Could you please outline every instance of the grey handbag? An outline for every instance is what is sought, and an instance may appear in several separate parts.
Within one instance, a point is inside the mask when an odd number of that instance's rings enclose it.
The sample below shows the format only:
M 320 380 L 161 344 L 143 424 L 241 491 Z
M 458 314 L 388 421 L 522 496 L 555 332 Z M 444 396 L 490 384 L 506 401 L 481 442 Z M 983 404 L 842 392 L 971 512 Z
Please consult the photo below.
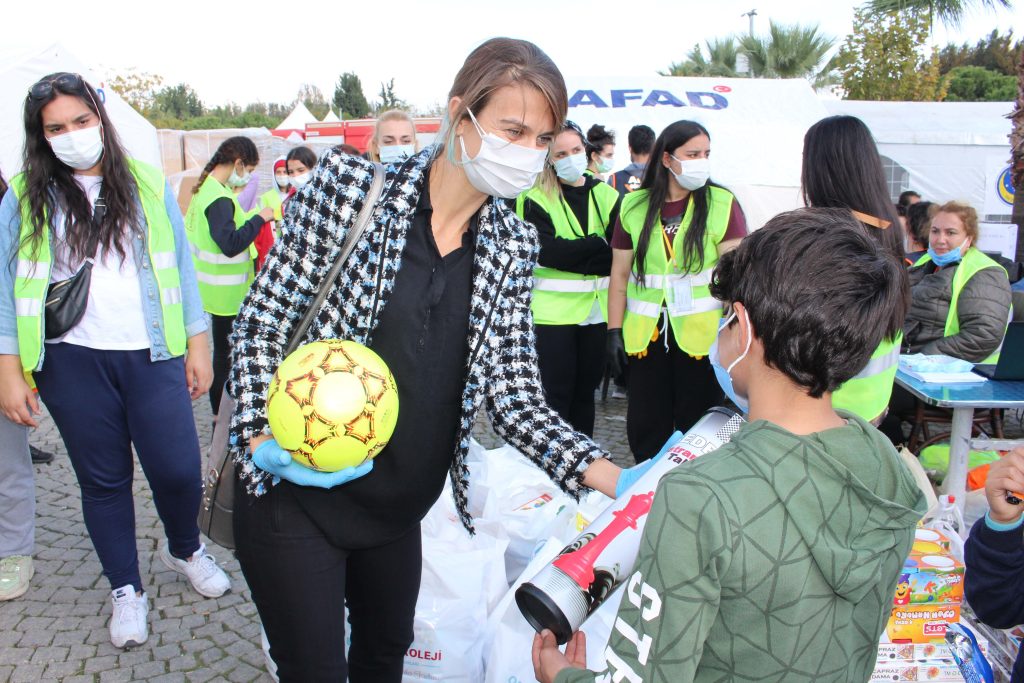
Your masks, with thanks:
M 229 456 L 229 430 L 230 420 L 236 408 L 236 401 L 224 388 L 218 413 L 224 418 L 217 420 L 208 454 L 206 473 L 203 479 L 203 492 L 198 518 L 199 530 L 217 545 L 234 550 L 233 516 L 234 504 L 234 480 L 237 476 L 235 460 Z M 365 230 L 381 192 L 385 175 L 383 166 L 375 163 L 372 184 L 354 225 L 347 234 L 337 259 L 321 284 L 316 296 L 293 332 L 285 352 L 285 357 L 298 347 L 309 326 L 336 280 L 359 238 Z

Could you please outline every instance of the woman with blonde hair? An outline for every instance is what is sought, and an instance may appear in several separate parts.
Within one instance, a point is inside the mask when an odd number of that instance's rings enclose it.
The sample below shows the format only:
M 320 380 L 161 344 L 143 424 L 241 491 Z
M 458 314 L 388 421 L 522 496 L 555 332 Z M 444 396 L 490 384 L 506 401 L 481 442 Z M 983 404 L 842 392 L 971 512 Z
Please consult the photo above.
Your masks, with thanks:
M 604 450 L 566 424 L 545 402 L 540 382 L 530 308 L 532 277 L 539 247 L 536 229 L 518 218 L 505 202 L 534 186 L 568 108 L 564 78 L 547 55 L 530 42 L 496 37 L 472 51 L 450 89 L 440 144 L 383 168 L 333 150 L 323 155 L 286 213 L 283 235 L 242 306 L 232 334 L 234 354 L 229 390 L 238 403 L 231 425 L 232 453 L 239 465 L 234 523 L 237 555 L 261 617 L 281 681 L 342 681 L 388 683 L 402 680 L 403 659 L 413 639 L 413 620 L 421 573 L 420 521 L 442 493 L 447 472 L 462 523 L 472 529 L 467 503 L 470 483 L 466 457 L 477 412 L 484 406 L 496 431 L 573 496 L 588 486 L 611 494 L 637 476 L 613 466 Z M 286 340 L 322 285 L 330 287 L 303 340 L 345 339 L 363 343 L 382 357 L 395 377 L 401 407 L 394 433 L 383 451 L 365 464 L 335 473 L 316 472 L 297 463 L 278 444 L 268 425 L 265 398 L 268 381 L 282 359 Z M 384 185 L 369 222 L 336 282 L 324 284 L 324 278 L 364 203 L 376 173 L 384 173 Z M 346 607 L 352 636 L 346 659 Z
M 412 156 L 419 151 L 419 146 L 417 141 L 415 124 L 411 116 L 407 112 L 400 110 L 389 110 L 382 113 L 378 118 L 374 128 L 374 132 L 368 146 L 368 159 L 385 164 L 400 163 Z

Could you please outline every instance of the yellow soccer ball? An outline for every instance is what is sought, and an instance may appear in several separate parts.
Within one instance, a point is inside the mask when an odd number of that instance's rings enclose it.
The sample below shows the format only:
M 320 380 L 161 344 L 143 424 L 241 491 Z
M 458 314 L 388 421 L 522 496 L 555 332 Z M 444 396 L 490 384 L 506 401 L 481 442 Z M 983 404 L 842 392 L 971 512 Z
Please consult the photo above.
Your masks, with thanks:
M 323 340 L 302 345 L 282 361 L 272 379 L 267 394 L 267 416 L 274 438 L 282 448 L 291 452 L 295 461 L 314 470 L 332 472 L 360 464 L 375 457 L 386 445 L 394 430 L 398 415 L 398 394 L 394 379 L 388 367 L 376 353 L 355 341 Z

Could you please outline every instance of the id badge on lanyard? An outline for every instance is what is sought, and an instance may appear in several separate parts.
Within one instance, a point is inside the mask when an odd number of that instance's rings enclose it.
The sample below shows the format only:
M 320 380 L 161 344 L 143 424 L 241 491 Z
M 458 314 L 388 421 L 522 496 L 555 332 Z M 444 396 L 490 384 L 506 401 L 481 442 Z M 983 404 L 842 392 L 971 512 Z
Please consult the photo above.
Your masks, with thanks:
M 669 316 L 676 316 L 685 315 L 693 312 L 694 308 L 692 289 L 690 278 L 685 275 L 673 275 L 671 279 L 671 285 L 665 293 Z M 667 250 L 671 258 L 671 263 L 675 266 L 675 255 L 667 236 L 663 231 L 663 236 Z

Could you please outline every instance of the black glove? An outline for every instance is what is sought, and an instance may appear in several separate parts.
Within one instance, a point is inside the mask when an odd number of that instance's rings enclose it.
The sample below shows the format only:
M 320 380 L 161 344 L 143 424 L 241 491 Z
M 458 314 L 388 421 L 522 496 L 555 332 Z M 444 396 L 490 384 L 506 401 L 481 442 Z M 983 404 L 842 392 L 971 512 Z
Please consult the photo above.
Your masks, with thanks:
M 627 357 L 624 345 L 623 333 L 621 328 L 613 328 L 607 330 L 606 341 L 606 360 L 611 378 L 621 376 L 626 367 L 627 361 Z

